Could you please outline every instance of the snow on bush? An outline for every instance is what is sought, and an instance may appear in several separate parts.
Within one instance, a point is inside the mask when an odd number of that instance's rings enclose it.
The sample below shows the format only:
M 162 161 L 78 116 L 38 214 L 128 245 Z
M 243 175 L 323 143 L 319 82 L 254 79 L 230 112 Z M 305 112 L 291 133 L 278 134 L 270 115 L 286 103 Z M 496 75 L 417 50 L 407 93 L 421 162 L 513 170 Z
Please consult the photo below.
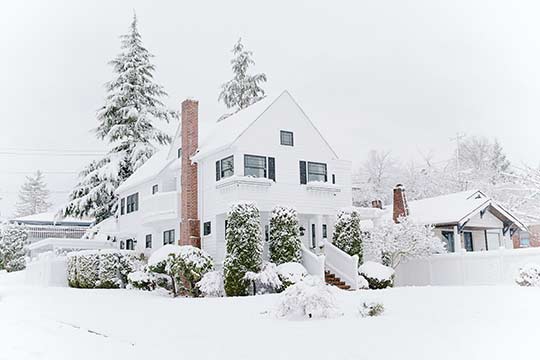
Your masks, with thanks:
M 173 294 L 176 296 L 180 292 L 192 296 L 199 296 L 199 289 L 196 285 L 202 278 L 205 274 L 213 269 L 213 263 L 212 259 L 207 253 L 200 249 L 189 245 L 183 246 L 168 244 L 159 249 L 152 254 L 149 259 L 148 264 L 150 271 L 169 276 L 173 289 Z
M 248 295 L 248 288 L 250 284 L 245 278 L 246 272 L 252 272 L 256 273 L 260 271 L 262 264 L 262 253 L 263 247 L 261 235 L 260 214 L 258 209 L 253 203 L 245 202 L 241 202 L 233 205 L 228 212 L 226 234 L 226 254 L 224 262 L 224 285 L 227 296 L 243 296 Z
M 251 281 L 252 287 L 252 292 L 254 295 L 261 294 L 273 293 L 281 291 L 283 286 L 282 282 L 280 279 L 276 265 L 274 263 L 266 262 L 259 273 L 251 272 L 247 272 L 245 276 L 245 280 Z
M 68 253 L 68 283 L 70 287 L 85 288 L 124 288 L 128 283 L 128 274 L 137 270 L 142 267 L 142 261 L 136 254 L 130 251 L 108 249 L 102 250 L 90 250 Z
M 210 271 L 203 275 L 202 279 L 197 283 L 197 285 L 201 293 L 205 297 L 221 297 L 225 296 L 224 284 L 223 273 L 222 271 Z
M 359 310 L 360 315 L 363 317 L 367 317 L 380 316 L 385 311 L 384 306 L 382 303 L 372 302 L 368 303 L 364 302 Z
M 536 287 L 540 286 L 540 266 L 536 264 L 527 264 L 519 269 L 519 271 L 515 281 L 518 285 L 523 286 L 532 287 Z
M 369 284 L 365 277 L 361 276 L 363 275 L 358 275 L 358 288 L 361 289 L 369 289 Z
M 156 288 L 156 280 L 154 275 L 150 272 L 141 270 L 129 273 L 127 277 L 129 285 L 128 286 L 129 288 L 133 288 L 141 290 L 151 291 Z
M 301 281 L 287 288 L 281 295 L 281 299 L 277 309 L 277 316 L 293 320 L 307 319 L 328 318 L 336 317 L 340 315 L 336 303 L 335 299 L 330 287 L 323 283 L 322 280 L 312 276 L 308 276 Z
M 298 215 L 295 209 L 282 206 L 278 206 L 271 212 L 269 238 L 270 242 L 269 247 L 270 257 L 270 261 L 278 265 L 288 262 L 302 262 L 301 244 Z
M 26 261 L 25 257 L 28 234 L 26 227 L 15 224 L 0 224 L 0 269 L 4 269 L 8 272 L 23 270 L 26 266 Z
M 367 257 L 376 261 L 383 261 L 384 264 L 390 266 L 395 269 L 401 261 L 418 258 L 424 258 L 436 253 L 445 253 L 446 249 L 442 241 L 434 234 L 433 227 L 416 223 L 406 217 L 400 218 L 397 224 L 390 220 L 384 221 L 376 225 L 370 232 L 370 236 L 366 237 L 364 244 Z
M 277 271 L 279 278 L 283 284 L 283 288 L 287 288 L 289 286 L 297 283 L 306 277 L 308 273 L 304 266 L 302 264 L 295 262 L 288 262 L 277 266 Z
M 370 289 L 381 289 L 393 286 L 393 282 L 395 271 L 390 267 L 374 262 L 368 261 L 359 267 L 358 271 L 361 276 L 367 280 Z
M 360 217 L 356 211 L 347 212 L 342 210 L 338 215 L 333 236 L 333 244 L 340 249 L 352 256 L 354 255 L 358 255 L 360 264 L 363 260 L 362 235 L 360 228 Z

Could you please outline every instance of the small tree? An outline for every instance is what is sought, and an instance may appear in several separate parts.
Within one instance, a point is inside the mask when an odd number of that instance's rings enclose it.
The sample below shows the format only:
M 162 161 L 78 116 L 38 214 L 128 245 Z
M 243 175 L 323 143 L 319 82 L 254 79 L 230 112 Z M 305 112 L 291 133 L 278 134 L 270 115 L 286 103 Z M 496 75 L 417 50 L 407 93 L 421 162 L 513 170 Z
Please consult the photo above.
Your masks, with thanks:
M 49 192 L 44 181 L 42 172 L 38 170 L 35 175 L 26 177 L 26 181 L 21 188 L 18 195 L 19 199 L 16 205 L 16 215 L 20 217 L 45 212 L 49 209 L 51 205 L 48 201 Z
M 246 272 L 252 272 L 257 273 L 261 270 L 262 262 L 262 245 L 260 219 L 260 215 L 259 211 L 255 205 L 251 203 L 239 203 L 232 206 L 228 213 L 226 233 L 226 256 L 224 262 L 224 285 L 227 296 L 244 296 L 248 295 L 249 280 L 245 278 Z
M 282 206 L 277 206 L 272 212 L 270 220 L 270 226 L 269 241 L 270 261 L 278 265 L 289 262 L 296 262 L 300 263 L 302 261 L 301 244 L 298 216 L 296 210 Z
M 28 235 L 26 228 L 24 226 L 15 224 L 5 224 L 0 229 L 0 267 L 10 272 L 22 270 L 26 267 L 26 262 L 25 258 L 26 246 Z
M 231 61 L 234 78 L 222 85 L 222 90 L 219 96 L 218 100 L 223 101 L 228 108 L 237 111 L 247 107 L 263 98 L 265 94 L 264 90 L 258 84 L 268 81 L 264 73 L 252 75 L 248 75 L 248 68 L 255 63 L 252 58 L 253 52 L 245 50 L 240 38 L 232 50 L 234 57 Z
M 342 211 L 338 215 L 333 236 L 333 244 L 351 256 L 358 255 L 359 259 L 359 263 L 363 263 L 363 253 L 362 236 L 360 228 L 360 219 L 358 213 L 355 211 L 349 212 Z
M 424 258 L 436 253 L 442 253 L 446 252 L 444 244 L 434 233 L 433 226 L 418 224 L 406 217 L 399 219 L 399 223 L 396 224 L 389 220 L 375 226 L 370 235 L 366 240 L 366 251 L 376 260 L 381 261 L 384 259 L 385 264 L 395 269 L 402 261 L 418 258 Z

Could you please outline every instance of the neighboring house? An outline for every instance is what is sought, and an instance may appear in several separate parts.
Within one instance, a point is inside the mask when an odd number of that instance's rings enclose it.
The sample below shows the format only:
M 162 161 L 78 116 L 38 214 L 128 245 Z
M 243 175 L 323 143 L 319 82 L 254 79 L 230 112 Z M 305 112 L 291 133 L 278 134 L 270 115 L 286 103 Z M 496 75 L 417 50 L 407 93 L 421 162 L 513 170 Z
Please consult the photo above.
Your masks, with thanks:
M 416 223 L 433 225 L 435 229 L 435 234 L 444 241 L 449 252 L 497 250 L 502 247 L 507 248 L 513 248 L 512 235 L 518 231 L 526 231 L 527 227 L 515 216 L 482 192 L 478 190 L 472 190 L 407 202 L 404 188 L 398 185 L 394 190 L 393 210 L 387 209 L 385 217 L 391 217 L 395 220 L 400 216 L 406 215 Z
M 44 239 L 51 238 L 76 239 L 80 239 L 90 227 L 94 223 L 94 219 L 81 219 L 68 217 L 64 218 L 59 218 L 55 212 L 46 212 L 42 213 L 15 218 L 8 220 L 13 223 L 24 224 L 28 230 L 28 240 L 30 243 L 34 243 Z
M 514 233 L 512 237 L 513 243 L 513 247 L 516 248 L 540 247 L 540 224 L 529 224 L 526 231 L 520 230 Z
M 298 212 L 301 226 L 301 238 L 305 248 L 317 252 L 326 239 L 331 239 L 337 209 L 351 206 L 351 162 L 340 159 L 319 131 L 288 92 L 284 92 L 276 98 L 266 98 L 213 125 L 208 131 L 199 131 L 197 100 L 187 100 L 182 103 L 182 123 L 169 149 L 158 152 L 116 190 L 120 200 L 115 239 L 120 248 L 139 250 L 149 253 L 166 244 L 174 244 L 199 246 L 210 254 L 219 266 L 225 257 L 225 230 L 227 213 L 231 204 L 240 201 L 254 201 L 261 212 L 262 229 L 265 240 L 265 257 L 267 252 L 269 216 L 275 205 L 293 206 Z M 307 253 L 303 262 L 318 262 Z

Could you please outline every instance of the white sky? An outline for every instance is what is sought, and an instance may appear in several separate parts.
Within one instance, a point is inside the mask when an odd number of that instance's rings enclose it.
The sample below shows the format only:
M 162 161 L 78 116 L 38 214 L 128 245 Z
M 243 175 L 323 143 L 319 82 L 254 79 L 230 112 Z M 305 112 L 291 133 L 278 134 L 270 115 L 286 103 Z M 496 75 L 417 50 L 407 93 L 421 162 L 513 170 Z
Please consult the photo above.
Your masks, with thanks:
M 103 103 L 104 83 L 111 79 L 111 68 L 107 64 L 119 51 L 119 36 L 127 31 L 133 12 L 136 8 L 144 44 L 155 56 L 156 78 L 169 93 L 168 105 L 177 109 L 185 97 L 200 99 L 201 121 L 213 121 L 225 111 L 217 101 L 219 86 L 230 78 L 230 49 L 240 35 L 255 54 L 256 69 L 268 75 L 267 91 L 271 96 L 288 89 L 342 157 L 359 163 L 370 149 L 386 149 L 406 160 L 418 158 L 420 153 L 434 152 L 435 160 L 449 158 L 454 146 L 449 140 L 457 131 L 499 138 L 512 162 L 538 165 L 540 157 L 535 145 L 540 128 L 540 41 L 539 5 L 536 1 L 468 0 L 445 1 L 361 0 L 348 2 L 310 1 L 85 1 L 5 1 L 0 4 L 0 192 L 0 215 L 10 215 L 25 174 L 40 169 L 45 172 L 54 203 L 59 206 L 76 180 L 75 173 L 92 158 L 88 156 L 39 156 L 7 153 L 22 149 L 101 150 L 105 146 L 96 140 L 90 130 L 96 126 L 95 112 Z

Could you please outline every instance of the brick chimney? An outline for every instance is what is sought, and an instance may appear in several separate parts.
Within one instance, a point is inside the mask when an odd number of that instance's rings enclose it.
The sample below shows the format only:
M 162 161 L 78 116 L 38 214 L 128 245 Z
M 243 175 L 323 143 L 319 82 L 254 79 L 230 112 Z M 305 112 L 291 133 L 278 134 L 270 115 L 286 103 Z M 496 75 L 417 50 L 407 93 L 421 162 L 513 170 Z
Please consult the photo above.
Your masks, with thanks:
M 382 209 L 382 201 L 380 200 L 373 200 L 371 203 L 372 208 L 375 208 Z
M 196 163 L 192 163 L 191 158 L 198 149 L 198 101 L 187 99 L 182 102 L 181 111 L 181 130 L 182 150 L 181 162 L 182 166 L 181 173 L 181 208 L 180 245 L 190 245 L 201 248 L 200 229 L 200 222 L 198 218 L 198 168 Z
M 397 184 L 393 190 L 393 221 L 398 224 L 398 219 L 409 215 L 409 211 L 406 198 L 405 192 L 405 188 L 401 184 Z

